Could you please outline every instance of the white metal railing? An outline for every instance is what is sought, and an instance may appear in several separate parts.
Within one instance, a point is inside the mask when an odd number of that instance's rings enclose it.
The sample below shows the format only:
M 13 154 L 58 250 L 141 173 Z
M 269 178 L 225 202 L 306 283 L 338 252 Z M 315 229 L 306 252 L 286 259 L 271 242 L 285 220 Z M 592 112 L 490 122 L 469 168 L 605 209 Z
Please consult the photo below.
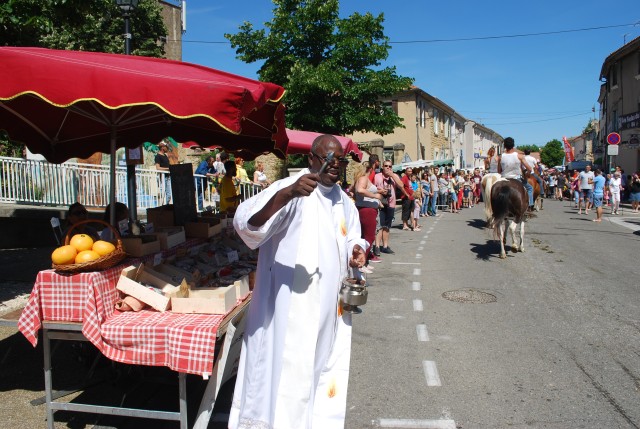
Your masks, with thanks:
M 66 207 L 78 201 L 89 208 L 103 208 L 108 204 L 110 176 L 109 166 L 68 162 L 61 164 L 52 164 L 45 161 L 29 160 L 18 158 L 0 157 L 0 203 L 19 203 L 35 205 L 60 206 Z M 151 169 L 136 168 L 136 193 L 138 210 L 143 210 L 169 203 L 165 186 L 165 177 L 167 173 Z M 198 211 L 205 209 L 217 210 L 219 203 L 219 197 L 214 183 L 203 176 L 194 174 Z M 116 167 L 116 200 L 127 204 L 126 167 Z M 237 186 L 239 191 L 246 199 L 261 191 L 261 187 L 248 183 L 242 183 Z M 202 191 L 202 207 L 198 201 L 200 188 Z

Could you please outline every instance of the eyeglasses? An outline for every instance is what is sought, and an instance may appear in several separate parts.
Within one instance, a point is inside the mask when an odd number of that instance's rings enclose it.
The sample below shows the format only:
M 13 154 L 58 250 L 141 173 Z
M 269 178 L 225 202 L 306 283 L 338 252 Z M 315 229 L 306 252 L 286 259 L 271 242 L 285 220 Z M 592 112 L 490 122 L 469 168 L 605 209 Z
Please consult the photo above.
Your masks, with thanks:
M 392 165 L 383 165 L 383 168 L 392 168 Z
M 348 159 L 344 157 L 335 158 L 334 156 L 333 161 L 336 161 L 337 159 L 337 162 L 342 164 L 345 163 L 349 163 L 349 159 Z M 323 157 L 319 155 L 314 152 L 311 152 L 311 154 L 319 159 L 323 162 L 327 162 L 327 157 Z

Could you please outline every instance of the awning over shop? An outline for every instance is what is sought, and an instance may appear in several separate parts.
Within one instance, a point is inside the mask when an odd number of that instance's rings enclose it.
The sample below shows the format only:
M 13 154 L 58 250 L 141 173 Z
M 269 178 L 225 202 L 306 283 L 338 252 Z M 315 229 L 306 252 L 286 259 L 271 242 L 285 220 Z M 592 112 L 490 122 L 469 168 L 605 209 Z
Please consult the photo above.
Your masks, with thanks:
M 419 160 L 398 164 L 393 165 L 392 169 L 397 172 L 398 171 L 402 171 L 408 168 L 413 168 L 418 169 L 433 166 L 438 166 L 453 165 L 453 159 L 445 159 L 443 160 Z

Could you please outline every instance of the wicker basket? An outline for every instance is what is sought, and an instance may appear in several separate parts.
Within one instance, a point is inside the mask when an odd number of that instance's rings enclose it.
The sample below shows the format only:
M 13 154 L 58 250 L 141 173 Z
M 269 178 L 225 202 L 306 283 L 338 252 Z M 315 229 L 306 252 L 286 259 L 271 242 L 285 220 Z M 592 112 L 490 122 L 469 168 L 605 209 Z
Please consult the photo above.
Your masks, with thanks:
M 59 272 L 68 273 L 75 273 L 82 272 L 97 271 L 113 267 L 125 258 L 126 254 L 123 249 L 122 242 L 119 232 L 113 226 L 106 222 L 99 220 L 86 220 L 77 223 L 70 228 L 65 237 L 65 245 L 69 245 L 73 229 L 83 224 L 90 223 L 99 223 L 111 229 L 114 237 L 116 238 L 115 250 L 109 254 L 101 257 L 93 261 L 84 263 L 59 265 L 57 264 L 52 264 L 52 268 Z

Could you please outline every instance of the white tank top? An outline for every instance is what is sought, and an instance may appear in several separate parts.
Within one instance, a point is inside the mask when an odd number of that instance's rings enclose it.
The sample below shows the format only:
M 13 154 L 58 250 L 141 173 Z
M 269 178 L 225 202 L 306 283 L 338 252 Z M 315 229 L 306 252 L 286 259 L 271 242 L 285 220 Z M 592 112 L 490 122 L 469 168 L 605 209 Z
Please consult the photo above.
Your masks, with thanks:
M 518 157 L 519 153 L 515 151 L 511 153 L 504 153 L 501 155 L 501 159 L 502 177 L 507 178 L 519 178 L 521 175 L 521 163 Z

